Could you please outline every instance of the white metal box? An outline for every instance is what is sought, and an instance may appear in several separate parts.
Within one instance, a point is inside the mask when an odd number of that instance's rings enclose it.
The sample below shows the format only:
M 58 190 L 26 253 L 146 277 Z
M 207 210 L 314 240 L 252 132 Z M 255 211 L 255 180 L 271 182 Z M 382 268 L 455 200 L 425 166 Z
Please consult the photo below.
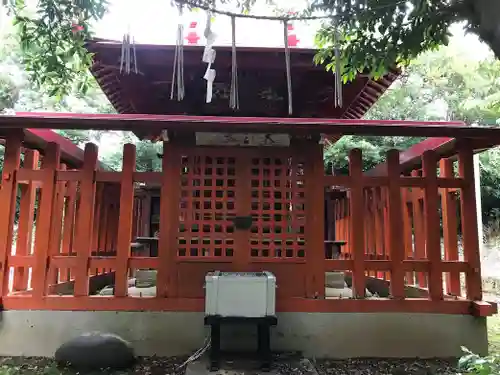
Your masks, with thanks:
M 246 317 L 253 318 L 257 317 L 274 316 L 275 310 L 276 278 L 272 273 L 266 271 L 262 272 L 225 272 L 215 271 L 207 274 L 205 278 L 205 313 L 207 316 L 216 315 L 224 317 Z

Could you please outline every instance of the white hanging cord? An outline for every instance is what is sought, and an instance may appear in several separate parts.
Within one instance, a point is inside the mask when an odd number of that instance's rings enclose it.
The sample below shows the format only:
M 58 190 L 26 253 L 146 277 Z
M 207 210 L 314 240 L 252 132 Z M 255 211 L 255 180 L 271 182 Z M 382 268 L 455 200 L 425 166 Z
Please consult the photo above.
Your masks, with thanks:
M 232 36 L 232 67 L 231 78 L 230 101 L 230 108 L 238 110 L 239 108 L 239 104 L 238 81 L 237 63 L 236 48 L 236 17 L 232 16 L 231 18 Z
M 171 88 L 171 92 L 170 99 L 172 100 L 177 99 L 177 101 L 183 101 L 185 93 L 184 78 L 184 63 L 183 44 L 184 40 L 183 11 L 182 5 L 179 5 L 178 9 L 179 13 L 179 20 L 178 24 L 176 44 L 174 52 L 174 57 L 172 77 Z M 177 89 L 175 94 L 175 89 Z
M 206 44 L 203 55 L 202 61 L 208 64 L 207 69 L 203 78 L 207 81 L 206 103 L 211 103 L 212 99 L 213 91 L 213 83 L 215 79 L 216 73 L 215 69 L 212 68 L 212 64 L 214 63 L 216 55 L 216 51 L 212 48 L 215 41 L 216 35 L 211 28 L 211 20 L 212 16 L 211 13 L 207 13 L 207 21 L 205 30 L 204 35 L 206 38 Z
M 343 107 L 342 79 L 342 66 L 339 41 L 340 37 L 337 25 L 335 25 L 334 36 L 334 46 L 335 68 L 335 76 L 334 105 L 339 108 Z
M 123 35 L 121 51 L 120 69 L 120 73 L 130 74 L 132 68 L 135 73 L 138 74 L 138 69 L 135 38 L 132 35 L 130 18 L 131 14 L 130 3 L 127 9 L 127 16 L 129 19 L 126 33 Z
M 292 88 L 291 71 L 290 50 L 288 42 L 288 21 L 284 19 L 283 23 L 284 27 L 284 35 L 285 51 L 286 73 L 287 84 L 288 98 L 288 111 L 289 115 L 293 115 L 292 94 Z

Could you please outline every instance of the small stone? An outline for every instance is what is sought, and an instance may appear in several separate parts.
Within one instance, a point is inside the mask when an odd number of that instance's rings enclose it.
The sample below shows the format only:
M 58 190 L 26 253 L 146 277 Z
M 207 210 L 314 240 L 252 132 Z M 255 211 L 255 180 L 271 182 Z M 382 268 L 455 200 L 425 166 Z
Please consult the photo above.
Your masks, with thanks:
M 119 369 L 124 369 L 130 367 L 135 361 L 135 357 L 133 349 L 128 342 L 116 335 L 107 333 L 95 332 L 83 334 L 75 338 L 70 340 L 59 347 L 55 353 L 55 359 L 58 363 L 68 365 L 80 370 Z

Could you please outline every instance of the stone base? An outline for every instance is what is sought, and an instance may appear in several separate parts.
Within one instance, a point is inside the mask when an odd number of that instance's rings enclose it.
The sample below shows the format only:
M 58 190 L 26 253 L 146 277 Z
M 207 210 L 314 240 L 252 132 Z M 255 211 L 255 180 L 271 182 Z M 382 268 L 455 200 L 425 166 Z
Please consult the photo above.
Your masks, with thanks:
M 408 313 L 278 313 L 278 326 L 271 331 L 271 346 L 273 350 L 286 352 L 299 351 L 306 357 L 327 358 L 377 357 L 382 358 L 416 358 L 453 357 L 461 355 L 461 345 L 479 354 L 487 354 L 487 339 L 486 318 L 478 318 L 467 315 L 459 315 Z M 200 312 L 161 312 L 47 311 L 9 310 L 1 313 L 0 334 L 0 356 L 53 356 L 56 349 L 66 341 L 85 332 L 99 331 L 117 334 L 130 342 L 139 356 L 170 356 L 191 354 L 202 346 L 208 331 L 203 322 L 204 314 Z M 255 347 L 256 333 L 253 327 L 228 327 L 222 334 L 222 349 L 245 350 Z

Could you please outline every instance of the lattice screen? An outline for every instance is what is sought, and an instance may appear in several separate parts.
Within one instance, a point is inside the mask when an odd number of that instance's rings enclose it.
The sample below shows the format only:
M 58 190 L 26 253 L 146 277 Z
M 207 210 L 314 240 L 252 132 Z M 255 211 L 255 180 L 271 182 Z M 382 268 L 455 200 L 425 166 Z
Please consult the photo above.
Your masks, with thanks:
M 228 157 L 187 156 L 182 158 L 181 169 L 181 193 L 178 246 L 178 255 L 182 257 L 198 257 L 203 256 L 232 257 L 234 253 L 234 225 L 230 219 L 235 216 L 235 189 L 236 181 L 235 158 Z
M 250 250 L 252 257 L 305 258 L 305 197 L 304 162 L 295 158 L 280 157 L 282 158 L 251 158 L 251 213 L 254 220 L 254 224 L 251 229 Z

